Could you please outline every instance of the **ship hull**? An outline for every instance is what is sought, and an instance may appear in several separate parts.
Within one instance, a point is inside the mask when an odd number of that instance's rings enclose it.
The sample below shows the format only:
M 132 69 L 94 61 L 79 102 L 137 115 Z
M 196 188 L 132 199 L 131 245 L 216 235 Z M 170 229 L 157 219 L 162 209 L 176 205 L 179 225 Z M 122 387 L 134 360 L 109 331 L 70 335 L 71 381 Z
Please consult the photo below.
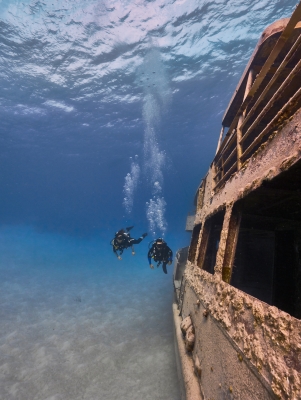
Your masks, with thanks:
M 301 2 L 290 19 L 277 21 L 265 30 L 236 90 L 222 122 L 228 130 L 225 135 L 223 125 L 216 155 L 198 189 L 195 200 L 196 209 L 190 246 L 178 251 L 174 271 L 175 300 L 173 305 L 176 351 L 183 398 L 188 400 L 211 399 L 269 400 L 274 399 L 296 400 L 301 398 L 301 139 L 301 23 Z

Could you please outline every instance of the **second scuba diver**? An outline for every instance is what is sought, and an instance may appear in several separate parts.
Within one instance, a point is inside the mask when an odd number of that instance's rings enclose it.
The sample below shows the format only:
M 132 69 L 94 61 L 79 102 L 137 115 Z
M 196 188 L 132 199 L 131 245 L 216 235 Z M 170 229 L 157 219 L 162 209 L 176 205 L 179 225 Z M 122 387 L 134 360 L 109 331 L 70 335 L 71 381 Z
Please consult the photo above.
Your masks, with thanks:
M 138 239 L 131 238 L 130 235 L 129 231 L 134 227 L 132 226 L 133 227 L 129 227 L 124 230 L 124 229 L 119 230 L 115 235 L 115 238 L 111 240 L 111 244 L 114 252 L 119 260 L 122 260 L 121 256 L 124 250 L 130 247 L 131 247 L 132 251 L 132 255 L 135 255 L 135 253 L 133 245 L 135 244 L 139 244 L 147 235 L 147 233 L 142 234 Z
M 161 238 L 159 238 L 154 241 L 148 253 L 148 259 L 151 270 L 155 267 L 152 264 L 152 258 L 156 263 L 157 261 L 157 266 L 158 268 L 162 262 L 163 273 L 167 274 L 166 264 L 171 265 L 172 261 L 173 254 L 172 250 L 168 247 L 167 243 Z

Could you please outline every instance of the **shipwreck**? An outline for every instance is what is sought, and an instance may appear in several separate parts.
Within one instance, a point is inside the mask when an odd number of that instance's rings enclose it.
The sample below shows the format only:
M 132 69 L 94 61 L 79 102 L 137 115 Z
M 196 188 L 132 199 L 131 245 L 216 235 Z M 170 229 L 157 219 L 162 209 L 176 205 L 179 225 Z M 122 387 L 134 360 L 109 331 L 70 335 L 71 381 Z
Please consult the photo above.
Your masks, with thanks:
M 301 2 L 290 17 L 275 22 L 264 30 L 224 114 L 216 154 L 206 175 L 201 182 L 195 197 L 196 216 L 190 217 L 192 235 L 189 247 L 178 251 L 173 277 L 175 293 L 173 308 L 177 361 L 183 400 L 214 399 L 264 400 L 269 399 L 301 399 L 301 111 Z

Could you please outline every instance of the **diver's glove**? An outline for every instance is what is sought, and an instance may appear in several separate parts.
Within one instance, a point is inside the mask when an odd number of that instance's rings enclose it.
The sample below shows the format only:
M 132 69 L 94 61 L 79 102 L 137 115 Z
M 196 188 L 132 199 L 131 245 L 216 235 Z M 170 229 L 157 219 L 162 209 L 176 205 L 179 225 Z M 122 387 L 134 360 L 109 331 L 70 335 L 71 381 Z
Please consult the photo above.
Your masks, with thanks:
M 168 261 L 168 265 L 171 265 L 172 263 L 172 261 Z
M 149 265 L 151 269 L 154 269 L 154 266 L 151 264 Z
M 119 258 L 117 259 L 122 260 L 122 257 L 120 255 L 116 257 Z
M 143 233 L 142 236 L 143 240 L 148 234 L 147 233 Z

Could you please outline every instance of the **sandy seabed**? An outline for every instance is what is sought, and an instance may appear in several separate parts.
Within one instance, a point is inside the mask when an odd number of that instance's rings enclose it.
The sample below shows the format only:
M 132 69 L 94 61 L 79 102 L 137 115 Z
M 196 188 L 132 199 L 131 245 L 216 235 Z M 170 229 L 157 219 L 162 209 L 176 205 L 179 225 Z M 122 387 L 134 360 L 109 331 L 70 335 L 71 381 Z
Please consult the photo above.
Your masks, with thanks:
M 28 228 L 1 228 L 0 236 L 0 400 L 84 400 L 113 399 L 180 400 L 174 352 L 171 308 L 172 304 L 172 273 L 166 276 L 159 270 L 153 271 L 148 268 L 145 257 L 125 254 L 123 262 L 117 262 L 104 246 L 96 240 L 86 240 L 72 239 L 58 235 L 40 234 Z

